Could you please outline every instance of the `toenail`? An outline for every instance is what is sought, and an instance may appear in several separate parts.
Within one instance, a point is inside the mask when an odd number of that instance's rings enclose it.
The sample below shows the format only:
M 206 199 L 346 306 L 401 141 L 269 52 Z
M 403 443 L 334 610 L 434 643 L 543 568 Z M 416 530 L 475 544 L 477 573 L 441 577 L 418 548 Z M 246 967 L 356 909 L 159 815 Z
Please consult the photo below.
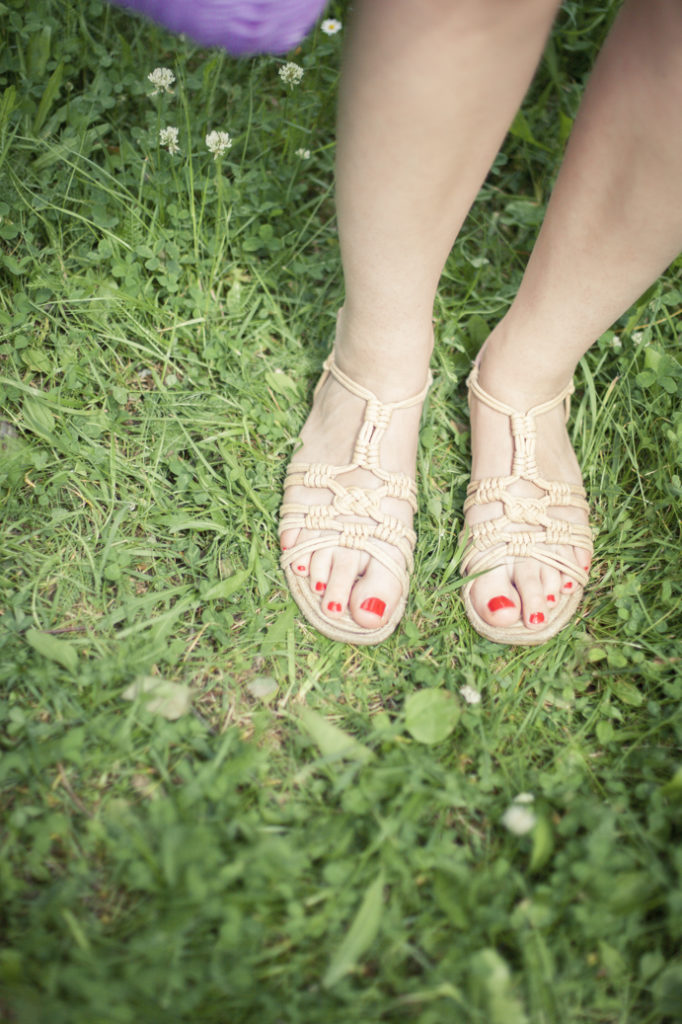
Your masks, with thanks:
M 329 602 L 327 606 L 327 610 L 334 612 L 341 612 L 342 608 L 341 604 L 337 602 Z
M 584 570 L 585 572 L 589 572 L 589 566 L 584 566 Z
M 537 625 L 543 623 L 545 618 L 543 612 L 538 612 L 530 615 L 529 620 L 530 624 Z
M 323 592 L 326 588 L 326 583 L 319 581 L 315 584 L 315 590 L 319 592 Z
M 572 581 L 567 581 L 566 583 L 565 581 L 564 588 L 567 589 L 571 589 L 573 585 Z
M 360 608 L 378 616 L 379 617 L 383 616 L 386 608 L 386 603 L 375 597 L 367 599 L 361 604 Z
M 554 594 L 549 594 L 546 599 L 549 603 L 550 602 L 554 603 L 556 600 L 556 598 Z
M 495 612 L 502 609 L 515 607 L 514 602 L 504 595 L 492 598 L 488 603 L 488 607 L 491 612 Z
M 306 567 L 303 565 L 299 565 L 296 567 L 298 572 L 304 572 L 306 571 Z

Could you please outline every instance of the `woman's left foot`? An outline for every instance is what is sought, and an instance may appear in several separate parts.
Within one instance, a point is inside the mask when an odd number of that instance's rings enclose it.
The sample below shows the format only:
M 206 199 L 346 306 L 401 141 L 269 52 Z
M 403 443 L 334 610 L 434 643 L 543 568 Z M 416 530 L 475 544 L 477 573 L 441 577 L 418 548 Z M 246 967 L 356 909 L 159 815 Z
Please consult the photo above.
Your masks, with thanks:
M 464 515 L 470 542 L 462 567 L 466 575 L 484 571 L 464 590 L 472 622 L 479 632 L 501 643 L 540 643 L 564 626 L 570 617 L 562 614 L 558 622 L 559 608 L 575 607 L 574 595 L 581 593 L 591 564 L 591 536 L 580 470 L 566 430 L 564 401 L 545 411 L 541 408 L 549 399 L 546 393 L 531 394 L 527 375 L 501 374 L 488 345 L 473 376 L 479 385 L 470 388 L 472 479 Z M 537 415 L 512 417 L 487 403 L 492 395 L 492 402 L 523 414 L 537 408 Z

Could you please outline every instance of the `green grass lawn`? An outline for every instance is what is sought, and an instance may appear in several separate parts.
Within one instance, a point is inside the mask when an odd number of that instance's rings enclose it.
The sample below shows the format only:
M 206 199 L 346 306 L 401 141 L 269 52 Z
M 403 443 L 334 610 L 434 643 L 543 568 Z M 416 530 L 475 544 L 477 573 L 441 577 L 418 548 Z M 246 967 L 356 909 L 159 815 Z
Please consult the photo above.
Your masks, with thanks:
M 682 370 L 677 329 L 682 308 L 681 260 L 591 349 L 578 374 L 571 426 L 598 528 L 592 581 L 576 623 L 538 650 L 498 648 L 472 632 L 460 604 L 457 543 L 469 464 L 464 378 L 479 344 L 510 302 L 533 241 L 587 72 L 617 4 L 566 2 L 534 84 L 446 266 L 435 310 L 437 348 L 420 455 L 419 541 L 408 613 L 399 631 L 377 649 L 353 649 L 321 638 L 299 618 L 278 566 L 277 513 L 285 467 L 331 338 L 342 287 L 333 202 L 334 105 L 342 38 L 314 32 L 290 58 L 305 70 L 301 84 L 288 88 L 277 73 L 286 58 L 234 59 L 195 47 L 97 0 L 3 0 L 0 4 L 0 871 L 0 1020 L 28 1024 L 333 1024 L 413 1021 L 419 1024 L 640 1024 L 682 1020 L 682 773 L 680 697 Z M 147 74 L 159 66 L 174 71 L 173 92 L 152 96 Z M 229 131 L 233 145 L 215 160 L 204 140 L 210 130 Z M 177 154 L 160 145 L 159 131 L 177 127 Z M 328 13 L 347 21 L 346 3 L 331 3 Z M 522 835 L 504 825 L 513 805 Z

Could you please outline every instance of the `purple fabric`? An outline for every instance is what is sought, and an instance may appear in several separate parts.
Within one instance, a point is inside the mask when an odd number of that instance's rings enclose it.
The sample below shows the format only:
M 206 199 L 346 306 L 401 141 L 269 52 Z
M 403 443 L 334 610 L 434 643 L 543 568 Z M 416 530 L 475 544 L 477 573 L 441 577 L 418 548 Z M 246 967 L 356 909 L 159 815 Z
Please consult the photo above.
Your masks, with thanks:
M 221 46 L 233 55 L 264 53 L 284 53 L 297 45 L 311 28 L 323 10 L 327 0 L 111 0 L 119 6 L 135 10 L 155 20 L 173 32 L 182 33 L 204 46 Z

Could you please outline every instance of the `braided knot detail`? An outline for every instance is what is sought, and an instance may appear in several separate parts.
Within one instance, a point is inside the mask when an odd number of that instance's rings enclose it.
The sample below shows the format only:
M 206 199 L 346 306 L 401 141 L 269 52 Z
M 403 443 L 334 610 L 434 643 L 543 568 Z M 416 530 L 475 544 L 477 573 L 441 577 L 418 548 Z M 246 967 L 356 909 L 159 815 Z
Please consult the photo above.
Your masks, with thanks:
M 499 519 L 490 519 L 472 525 L 471 530 L 471 536 L 476 546 L 481 548 L 489 546 L 491 542 L 496 543 L 500 542 L 500 527 L 503 525 Z
M 532 554 L 534 544 L 537 540 L 537 536 L 531 533 L 520 533 L 511 533 L 506 536 L 507 542 L 506 553 L 515 557 L 524 557 Z
M 550 505 L 563 505 L 568 504 L 571 498 L 571 487 L 568 483 L 556 481 L 550 481 L 546 487 Z
M 330 479 L 334 477 L 336 468 L 330 465 L 316 464 L 308 467 L 303 476 L 303 486 L 314 488 L 324 488 L 329 486 Z
M 509 520 L 515 524 L 544 525 L 548 519 L 546 508 L 546 499 L 524 498 L 507 494 L 503 497 L 505 512 Z
M 573 524 L 571 522 L 552 518 L 546 525 L 545 535 L 546 543 L 555 545 L 564 544 L 570 544 L 572 541 L 572 528 Z
M 383 517 L 380 507 L 381 496 L 379 492 L 357 487 L 344 488 L 340 493 L 335 494 L 332 505 L 336 513 L 342 515 L 356 515 L 365 516 L 378 521 Z
M 536 427 L 534 415 L 515 412 L 511 417 L 511 428 L 514 441 L 514 450 L 512 470 L 513 475 L 523 476 L 532 479 L 538 475 L 536 460 Z
M 416 485 L 410 478 L 403 474 L 390 474 L 385 481 L 385 493 L 387 497 L 397 498 L 411 503 L 416 495 Z
M 480 481 L 475 492 L 475 498 L 477 502 L 486 503 L 503 500 L 505 495 L 505 489 L 498 478 L 492 478 Z
M 375 524 L 357 523 L 345 523 L 338 539 L 338 546 L 361 550 L 365 550 L 365 542 L 370 538 L 374 536 L 375 530 Z

